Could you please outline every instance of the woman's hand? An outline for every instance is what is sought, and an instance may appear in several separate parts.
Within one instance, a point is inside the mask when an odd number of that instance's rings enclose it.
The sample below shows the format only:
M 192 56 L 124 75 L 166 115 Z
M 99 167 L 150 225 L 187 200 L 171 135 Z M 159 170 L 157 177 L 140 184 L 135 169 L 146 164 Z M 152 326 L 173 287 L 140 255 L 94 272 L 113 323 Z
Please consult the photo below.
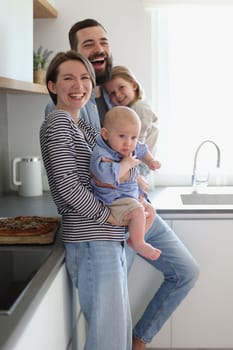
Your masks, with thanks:
M 108 218 L 107 222 L 112 225 L 121 226 L 125 226 L 123 224 L 119 224 L 115 218 L 111 213 L 110 216 Z

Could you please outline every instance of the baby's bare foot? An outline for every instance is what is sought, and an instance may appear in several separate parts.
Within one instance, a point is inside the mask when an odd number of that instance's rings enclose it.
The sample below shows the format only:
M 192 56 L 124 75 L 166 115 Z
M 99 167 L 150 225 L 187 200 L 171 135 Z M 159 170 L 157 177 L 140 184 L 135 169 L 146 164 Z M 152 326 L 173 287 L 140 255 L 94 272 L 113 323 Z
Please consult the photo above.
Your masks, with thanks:
M 127 242 L 129 246 L 130 246 L 138 253 L 146 258 L 153 260 L 157 260 L 160 256 L 162 251 L 145 242 L 143 242 L 139 244 L 134 242 L 129 238 Z

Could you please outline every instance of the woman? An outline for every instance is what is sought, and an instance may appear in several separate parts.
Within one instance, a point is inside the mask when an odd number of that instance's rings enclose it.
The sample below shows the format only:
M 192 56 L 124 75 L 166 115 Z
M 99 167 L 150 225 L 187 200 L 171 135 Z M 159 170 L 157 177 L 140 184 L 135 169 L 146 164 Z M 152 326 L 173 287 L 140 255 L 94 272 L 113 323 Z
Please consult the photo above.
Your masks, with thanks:
M 112 226 L 116 223 L 110 214 L 110 210 L 94 197 L 91 191 L 89 172 L 90 155 L 95 144 L 96 133 L 92 127 L 78 118 L 80 110 L 90 98 L 92 90 L 95 84 L 95 78 L 92 66 L 87 59 L 73 51 L 69 51 L 65 53 L 58 53 L 51 62 L 47 71 L 46 82 L 49 93 L 56 107 L 55 111 L 49 114 L 41 126 L 40 139 L 42 155 L 53 199 L 62 218 L 63 229 L 62 238 L 65 245 L 67 268 L 73 282 L 78 289 L 81 308 L 88 323 L 88 330 L 85 350 L 131 350 L 131 319 L 129 307 L 127 285 L 127 269 L 125 255 L 124 242 L 126 238 L 124 227 Z

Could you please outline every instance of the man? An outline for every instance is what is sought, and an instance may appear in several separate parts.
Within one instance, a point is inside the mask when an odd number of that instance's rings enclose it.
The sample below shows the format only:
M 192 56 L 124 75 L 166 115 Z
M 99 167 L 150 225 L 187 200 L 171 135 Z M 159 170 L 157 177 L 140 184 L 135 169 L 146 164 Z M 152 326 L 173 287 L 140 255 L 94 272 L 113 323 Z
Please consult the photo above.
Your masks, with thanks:
M 194 285 L 197 279 L 199 272 L 198 265 L 189 252 L 179 240 L 170 227 L 157 214 L 155 221 L 151 228 L 146 234 L 145 239 L 148 243 L 162 251 L 160 258 L 154 261 L 148 261 L 150 264 L 163 273 L 164 280 L 158 291 L 156 291 L 152 299 L 149 303 L 146 309 L 134 328 L 133 333 L 133 346 L 132 350 L 145 350 L 146 344 L 150 342 L 183 299 Z M 89 59 L 93 65 L 96 75 L 97 86 L 93 92 L 91 100 L 87 104 L 82 111 L 80 117 L 84 119 L 99 130 L 106 112 L 111 106 L 109 99 L 105 91 L 101 88 L 101 84 L 108 80 L 111 74 L 112 60 L 110 45 L 106 31 L 102 25 L 95 20 L 91 19 L 86 19 L 73 25 L 69 33 L 69 38 L 71 49 L 75 50 Z M 136 253 L 128 246 L 126 251 L 127 255 L 128 269 L 130 269 Z
M 96 21 L 91 19 L 88 19 L 74 24 L 70 30 L 69 35 L 70 46 L 72 50 L 79 52 L 90 60 L 94 68 L 96 76 L 96 86 L 89 102 L 81 111 L 79 116 L 92 125 L 95 129 L 100 130 L 104 116 L 108 110 L 112 107 L 109 96 L 100 86 L 111 77 L 112 61 L 112 57 L 108 38 L 104 27 Z M 52 102 L 47 105 L 45 112 L 46 115 L 55 108 Z M 77 32 L 81 35 L 80 39 L 78 40 Z

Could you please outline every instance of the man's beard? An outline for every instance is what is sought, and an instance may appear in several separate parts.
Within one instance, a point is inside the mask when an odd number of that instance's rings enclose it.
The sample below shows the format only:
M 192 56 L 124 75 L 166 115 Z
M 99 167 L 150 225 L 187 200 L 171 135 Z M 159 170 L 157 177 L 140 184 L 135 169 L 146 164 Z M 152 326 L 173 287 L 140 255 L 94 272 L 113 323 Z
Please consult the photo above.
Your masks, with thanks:
M 106 66 L 104 72 L 101 73 L 97 72 L 96 73 L 96 85 L 101 85 L 110 80 L 112 72 L 112 68 L 113 64 L 112 56 L 108 57 L 107 56 Z

